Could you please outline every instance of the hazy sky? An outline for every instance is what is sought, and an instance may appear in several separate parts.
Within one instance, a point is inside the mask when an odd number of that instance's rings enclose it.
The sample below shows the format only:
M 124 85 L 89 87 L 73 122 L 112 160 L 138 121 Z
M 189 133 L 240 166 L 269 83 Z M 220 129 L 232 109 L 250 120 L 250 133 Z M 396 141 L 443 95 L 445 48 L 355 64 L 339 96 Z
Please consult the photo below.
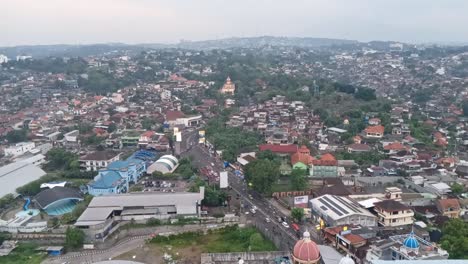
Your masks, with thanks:
M 193 40 L 213 39 L 237 36 L 241 37 L 265 35 L 285 36 L 340 38 L 362 40 L 391 40 L 411 42 L 468 42 L 468 0 L 0 0 L 0 46 L 65 43 L 70 44 L 80 44 L 114 42 L 135 43 L 176 42 L 182 39 Z

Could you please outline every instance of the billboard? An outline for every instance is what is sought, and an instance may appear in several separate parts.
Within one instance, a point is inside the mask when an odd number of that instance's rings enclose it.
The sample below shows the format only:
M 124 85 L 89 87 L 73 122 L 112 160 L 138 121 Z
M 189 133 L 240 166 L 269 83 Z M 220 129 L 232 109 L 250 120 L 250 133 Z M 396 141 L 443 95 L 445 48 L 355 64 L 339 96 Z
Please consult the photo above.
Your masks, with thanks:
M 205 138 L 199 138 L 199 144 L 205 144 Z
M 294 207 L 307 208 L 308 202 L 308 196 L 306 195 L 302 196 L 298 196 L 294 197 Z
M 199 133 L 199 137 L 202 138 L 206 137 L 205 136 L 205 131 L 203 130 L 201 130 L 197 133 Z
M 220 187 L 221 189 L 229 187 L 228 186 L 228 173 L 227 171 L 224 171 L 220 172 Z
M 182 133 L 181 132 L 177 132 L 176 134 L 175 132 L 176 142 L 181 142 L 182 140 Z

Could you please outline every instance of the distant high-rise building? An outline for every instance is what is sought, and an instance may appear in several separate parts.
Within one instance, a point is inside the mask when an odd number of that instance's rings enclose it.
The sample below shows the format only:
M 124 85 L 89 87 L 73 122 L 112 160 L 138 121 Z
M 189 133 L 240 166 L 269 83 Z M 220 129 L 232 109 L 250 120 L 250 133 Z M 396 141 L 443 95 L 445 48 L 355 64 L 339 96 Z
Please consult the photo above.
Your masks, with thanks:
M 2 54 L 0 54 L 0 64 L 5 63 L 7 63 L 9 59 L 8 58 L 8 57 Z

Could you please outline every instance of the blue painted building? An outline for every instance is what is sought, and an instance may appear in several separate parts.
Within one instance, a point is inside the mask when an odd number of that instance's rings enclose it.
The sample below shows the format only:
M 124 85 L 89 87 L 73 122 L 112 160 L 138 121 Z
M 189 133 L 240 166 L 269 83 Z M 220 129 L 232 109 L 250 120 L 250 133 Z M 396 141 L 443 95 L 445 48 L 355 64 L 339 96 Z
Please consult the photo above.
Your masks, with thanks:
M 101 170 L 98 174 L 94 179 L 94 180 L 88 183 L 88 192 L 90 195 L 97 196 L 111 194 L 126 193 L 129 188 L 129 183 L 125 174 L 123 174 L 119 171 L 111 170 Z
M 124 161 L 115 161 L 109 164 L 106 169 L 99 171 L 97 176 L 95 176 L 94 180 L 88 184 L 88 193 L 94 196 L 128 192 L 130 183 L 136 183 L 146 172 L 147 166 L 157 159 L 156 153 L 142 150 L 136 152 Z

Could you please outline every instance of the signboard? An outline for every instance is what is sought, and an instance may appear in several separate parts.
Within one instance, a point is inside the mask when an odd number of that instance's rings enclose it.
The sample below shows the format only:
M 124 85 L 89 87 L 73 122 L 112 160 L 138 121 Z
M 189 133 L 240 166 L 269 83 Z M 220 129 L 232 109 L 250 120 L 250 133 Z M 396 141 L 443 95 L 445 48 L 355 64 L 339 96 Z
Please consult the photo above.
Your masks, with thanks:
M 294 197 L 294 206 L 297 207 L 306 208 L 308 204 L 308 196 L 306 195 L 302 196 L 298 196 Z
M 177 132 L 176 134 L 175 132 L 176 142 L 181 142 L 182 140 L 182 133 L 181 132 Z
M 229 187 L 228 186 L 228 173 L 227 171 L 224 171 L 220 172 L 220 187 L 221 189 Z
M 202 138 L 206 137 L 205 136 L 205 131 L 203 130 L 201 130 L 197 133 L 199 133 L 199 137 Z
M 205 144 L 205 138 L 199 138 L 199 144 Z

